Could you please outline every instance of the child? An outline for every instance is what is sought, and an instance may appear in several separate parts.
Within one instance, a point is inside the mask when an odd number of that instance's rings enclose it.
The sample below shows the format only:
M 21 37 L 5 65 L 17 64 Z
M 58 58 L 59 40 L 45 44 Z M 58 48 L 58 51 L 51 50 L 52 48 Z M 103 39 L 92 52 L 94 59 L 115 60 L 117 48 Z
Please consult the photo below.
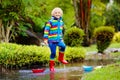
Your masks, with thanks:
M 54 66 L 54 59 L 56 55 L 56 48 L 58 45 L 59 49 L 59 55 L 58 59 L 61 63 L 65 64 L 69 63 L 65 60 L 64 59 L 64 54 L 66 46 L 64 42 L 63 41 L 63 33 L 62 33 L 64 22 L 63 24 L 62 18 L 63 12 L 61 8 L 57 7 L 53 9 L 51 13 L 52 17 L 51 18 L 47 23 L 45 27 L 44 34 L 44 42 L 47 46 L 48 44 L 51 52 L 49 65 L 50 67 L 50 71 L 53 71 L 51 72 L 55 71 Z

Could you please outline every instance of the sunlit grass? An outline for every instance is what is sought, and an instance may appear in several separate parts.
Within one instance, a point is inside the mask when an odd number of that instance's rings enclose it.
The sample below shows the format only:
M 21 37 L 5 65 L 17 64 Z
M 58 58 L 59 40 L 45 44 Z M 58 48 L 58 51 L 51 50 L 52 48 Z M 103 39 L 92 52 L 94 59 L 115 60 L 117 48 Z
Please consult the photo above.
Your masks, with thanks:
M 108 47 L 111 48 L 120 48 L 120 43 L 115 42 L 117 43 L 113 43 Z
M 84 80 L 119 80 L 120 78 L 120 62 L 118 62 L 118 63 L 110 65 L 107 66 L 100 69 L 94 70 L 94 71 L 90 73 L 84 74 Z
M 85 48 L 87 52 L 92 51 L 97 51 L 97 47 L 96 44 L 94 44 L 88 47 L 85 47 Z M 111 45 L 107 48 L 120 48 L 120 43 L 111 43 Z
M 96 44 L 94 44 L 88 47 L 85 47 L 85 48 L 87 52 L 92 51 L 97 51 L 97 49 Z
M 119 62 L 111 65 L 108 65 L 104 67 L 93 71 L 89 73 L 85 73 L 83 76 L 83 79 L 86 80 L 120 80 L 120 60 Z M 94 45 L 96 44 L 92 45 L 89 47 L 85 47 L 87 51 L 96 51 L 97 49 L 96 45 Z M 120 48 L 120 43 L 113 43 L 107 48 Z M 120 52 L 112 52 L 111 55 L 113 58 L 118 58 L 118 60 L 120 56 Z

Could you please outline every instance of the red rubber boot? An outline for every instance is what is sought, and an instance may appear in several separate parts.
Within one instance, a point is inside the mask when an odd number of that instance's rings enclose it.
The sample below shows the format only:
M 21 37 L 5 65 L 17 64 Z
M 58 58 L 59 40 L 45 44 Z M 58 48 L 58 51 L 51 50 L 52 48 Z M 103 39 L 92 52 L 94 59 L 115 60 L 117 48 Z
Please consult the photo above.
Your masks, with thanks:
M 58 59 L 61 63 L 65 64 L 69 64 L 68 63 L 65 59 L 64 61 L 64 53 L 59 52 L 59 56 Z
M 50 65 L 50 71 L 53 72 L 55 71 L 54 66 L 54 60 L 50 60 L 49 67 Z

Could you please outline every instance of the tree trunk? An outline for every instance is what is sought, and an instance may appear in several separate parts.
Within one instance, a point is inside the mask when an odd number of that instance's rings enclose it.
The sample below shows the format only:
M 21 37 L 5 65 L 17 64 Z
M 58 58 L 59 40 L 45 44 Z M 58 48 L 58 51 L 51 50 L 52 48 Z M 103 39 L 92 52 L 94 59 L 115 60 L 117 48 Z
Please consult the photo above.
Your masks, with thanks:
M 91 4 L 91 0 L 73 0 L 74 7 L 75 11 L 76 22 L 76 26 L 82 29 L 83 29 L 85 34 L 83 42 L 83 46 L 89 46 L 90 45 L 89 40 L 89 34 L 88 30 L 90 17 L 90 12 Z
M 73 0 L 73 2 L 75 13 L 76 22 L 75 23 L 77 27 L 81 28 L 81 20 L 80 22 L 81 18 L 79 14 L 80 14 L 80 12 L 79 6 L 80 6 L 79 0 Z
M 10 32 L 14 24 L 14 23 L 13 19 L 9 24 L 9 20 L 8 22 L 6 26 L 6 27 L 2 24 L 2 20 L 0 20 L 0 42 L 7 42 L 8 43 L 11 37 L 11 33 Z

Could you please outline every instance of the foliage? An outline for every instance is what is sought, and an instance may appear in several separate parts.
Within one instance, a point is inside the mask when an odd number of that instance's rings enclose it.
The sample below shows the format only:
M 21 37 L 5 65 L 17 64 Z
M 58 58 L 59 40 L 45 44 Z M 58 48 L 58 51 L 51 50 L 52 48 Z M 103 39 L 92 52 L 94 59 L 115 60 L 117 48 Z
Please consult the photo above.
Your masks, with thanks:
M 120 0 L 114 0 L 115 3 L 120 4 Z
M 105 4 L 100 1 L 102 0 L 96 0 L 92 1 L 91 11 L 93 15 L 94 14 L 101 16 L 103 15 L 105 8 L 106 10 L 106 5 Z
M 118 31 L 120 30 L 120 9 L 118 5 L 116 4 L 111 5 L 104 13 L 105 18 L 106 16 L 106 25 L 111 26 L 111 25 L 115 26 L 115 30 Z
M 114 28 L 109 26 L 103 26 L 96 28 L 94 32 L 94 36 L 96 39 L 97 44 L 97 48 L 99 53 L 103 53 L 103 52 L 110 44 L 114 35 Z
M 50 52 L 48 47 L 44 46 L 45 47 L 39 46 L 40 47 L 32 45 L 31 46 L 23 45 L 19 45 L 11 43 L 1 43 L 0 46 L 0 63 L 1 63 L 3 67 L 10 68 L 21 68 L 21 67 L 26 65 L 29 66 L 31 65 L 32 67 L 32 64 L 41 64 L 41 66 L 48 63 L 49 61 Z M 76 59 L 78 59 L 79 60 L 84 58 L 85 54 L 85 50 L 82 48 L 75 48 L 77 47 L 73 48 L 75 47 L 71 48 L 69 46 L 66 50 L 66 60 L 70 61 Z M 57 62 L 58 62 L 58 59 L 54 60 Z
M 100 26 L 104 26 L 105 22 L 105 18 L 102 16 L 98 15 L 93 12 L 94 13 L 91 13 L 90 28 L 89 26 L 89 29 L 90 37 L 92 37 L 94 29 Z
M 0 15 L 1 13 L 0 18 L 4 19 L 2 20 L 6 22 L 12 20 L 13 19 L 18 20 L 19 18 L 19 14 L 23 14 L 24 12 L 24 6 L 22 4 L 21 0 L 16 0 L 18 1 L 14 0 L 10 1 L 11 0 L 3 0 L 5 1 L 1 1 L 0 4 L 1 5 L 0 8 Z
M 87 80 L 119 80 L 120 78 L 119 74 L 120 76 L 120 70 L 119 72 L 120 68 L 119 70 L 120 64 L 120 62 L 110 65 L 107 65 L 107 66 L 100 69 L 98 69 L 88 74 L 84 74 L 84 79 Z M 93 75 L 94 75 L 94 76 L 93 77 Z
M 67 47 L 66 50 L 66 61 L 67 59 L 70 63 L 70 61 L 76 62 L 81 60 L 85 58 L 85 54 L 86 52 L 85 48 L 81 47 Z
M 29 64 L 29 65 L 33 63 L 39 62 L 44 63 L 49 60 L 49 49 L 46 47 L 29 46 L 21 45 L 14 44 L 8 43 L 10 44 L 5 43 L 1 43 L 3 44 L 0 44 L 0 49 L 1 47 L 0 52 L 0 61 L 3 66 L 7 68 L 12 67 L 20 67 L 24 65 Z
M 64 40 L 66 44 L 66 45 L 71 46 L 80 46 L 83 40 L 84 32 L 83 30 L 75 27 L 71 27 L 73 28 L 68 29 L 65 34 L 64 36 Z
M 46 0 L 42 0 L 44 1 L 38 0 L 24 0 L 25 10 L 25 14 L 31 18 L 35 25 L 33 26 L 33 30 L 36 32 L 41 32 L 42 28 L 44 25 L 44 23 L 48 21 L 51 17 L 51 13 L 52 9 L 56 7 L 60 7 L 63 11 L 64 12 L 63 19 L 65 23 L 66 27 L 68 27 L 72 25 L 70 24 L 74 22 L 74 17 L 73 19 L 74 15 L 74 12 L 71 1 L 67 0 L 63 1 L 59 0 L 53 1 L 55 0 L 48 0 L 50 1 Z M 67 3 L 66 4 L 66 5 L 63 4 Z M 69 15 L 69 19 L 68 17 Z M 55 4 L 52 4 L 53 3 Z
M 105 16 L 103 16 L 104 12 L 106 8 L 106 5 L 105 4 L 100 1 L 102 0 L 96 0 L 92 1 L 91 11 L 90 20 L 89 33 L 91 39 L 93 34 L 94 29 L 100 26 L 104 26 L 106 21 L 105 20 Z
M 101 2 L 106 3 L 106 4 L 111 0 L 101 0 Z
M 63 19 L 65 23 L 65 28 L 70 27 L 71 25 L 74 21 L 74 12 L 72 2 L 72 0 L 71 1 L 67 0 L 63 1 L 59 0 L 54 1 L 54 0 L 24 0 L 3 0 L 1 1 L 0 2 L 0 27 L 1 25 L 1 18 L 2 20 L 2 24 L 4 28 L 4 30 L 6 30 L 6 25 L 11 25 L 11 21 L 12 19 L 13 23 L 12 27 L 9 32 L 10 32 L 10 35 L 8 36 L 12 37 L 8 40 L 15 41 L 16 41 L 15 38 L 19 36 L 27 36 L 26 31 L 27 29 L 34 30 L 32 31 L 38 33 L 42 32 L 42 29 L 46 21 L 47 22 L 51 17 L 51 12 L 53 8 L 58 7 L 62 8 L 63 12 L 64 12 Z M 2 41 L 1 38 L 1 34 L 0 37 L 0 42 Z M 4 32 L 0 32 L 2 34 L 4 34 L 2 33 L 7 31 L 2 31 Z M 2 37 L 3 40 L 6 37 Z M 63 4 L 66 3 L 66 5 Z M 55 4 L 52 4 L 53 3 Z
M 14 39 L 16 35 L 17 37 L 19 33 L 23 35 L 24 36 L 26 36 L 26 33 L 25 32 L 28 26 L 28 28 L 31 27 L 27 25 L 27 27 L 25 25 L 29 23 L 25 23 L 24 20 L 23 15 L 25 18 L 25 14 L 24 12 L 25 6 L 23 4 L 22 0 L 11 0 L 13 1 L 9 0 L 3 0 L 5 1 L 1 1 L 0 4 L 0 15 L 1 23 L 2 27 L 0 28 L 1 30 L 0 34 L 2 34 L 3 32 L 2 38 L 3 36 L 3 40 L 5 40 L 6 43 L 6 41 L 9 42 L 9 40 L 13 39 Z M 4 33 L 5 31 L 7 33 Z M 6 40 L 4 39 L 8 39 L 8 40 Z
M 23 4 L 25 5 L 25 12 L 26 16 L 30 18 L 32 22 L 31 24 L 33 24 L 32 27 L 32 29 L 36 32 L 40 32 L 43 26 L 46 19 L 48 19 L 48 14 L 47 7 L 46 9 L 47 3 L 46 4 L 45 0 L 44 1 L 38 0 L 23 0 Z
M 113 42 L 117 42 L 120 43 L 120 32 L 116 32 L 113 37 Z
M 70 28 L 71 25 L 72 25 L 72 23 L 74 23 L 75 22 L 75 18 L 74 19 L 75 15 L 74 15 L 75 12 L 74 12 L 74 7 L 73 6 L 72 0 L 63 0 L 62 2 L 61 0 L 49 0 L 49 1 L 48 0 L 46 2 L 47 3 L 47 7 L 46 7 L 49 14 L 48 14 L 49 17 L 48 18 L 51 16 L 51 10 L 56 7 L 60 7 L 63 11 L 64 14 L 63 14 L 63 21 L 64 21 L 65 25 L 66 28 Z M 54 3 L 53 5 L 52 3 Z M 52 5 L 51 4 L 52 4 Z M 46 15 L 45 15 L 46 16 Z

